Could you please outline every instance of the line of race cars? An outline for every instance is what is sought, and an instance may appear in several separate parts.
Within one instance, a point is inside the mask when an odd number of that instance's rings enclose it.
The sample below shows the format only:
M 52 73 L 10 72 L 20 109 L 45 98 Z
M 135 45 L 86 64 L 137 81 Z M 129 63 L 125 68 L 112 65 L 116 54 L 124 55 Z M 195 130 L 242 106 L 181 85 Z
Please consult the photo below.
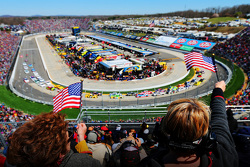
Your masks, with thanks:
M 33 65 L 32 64 L 28 64 L 28 66 L 26 62 L 23 62 L 23 66 L 25 74 L 26 73 L 27 74 L 31 73 L 29 72 L 29 68 L 31 68 L 31 72 L 34 74 L 28 77 L 30 78 L 27 77 L 22 79 L 25 83 L 29 83 L 30 80 L 37 84 L 39 86 L 43 88 L 44 87 L 46 87 L 46 89 L 52 91 L 64 89 L 65 88 L 60 85 L 55 85 L 50 81 L 45 81 L 33 67 Z
M 110 99 L 123 99 L 125 95 L 126 96 L 134 96 L 137 98 L 142 98 L 152 96 L 158 96 L 163 95 L 176 93 L 184 90 L 188 89 L 193 86 L 197 86 L 201 84 L 201 83 L 205 81 L 204 77 L 198 80 L 195 78 L 190 81 L 186 81 L 185 83 L 177 85 L 178 86 L 169 86 L 169 87 L 164 89 L 160 88 L 156 89 L 155 91 L 151 91 L 145 90 L 139 93 L 135 92 L 128 92 L 125 94 L 124 94 L 117 92 L 110 93 L 109 96 Z M 85 98 L 97 98 L 100 96 L 102 96 L 102 93 L 96 92 L 90 92 L 92 93 L 87 93 L 85 94 Z

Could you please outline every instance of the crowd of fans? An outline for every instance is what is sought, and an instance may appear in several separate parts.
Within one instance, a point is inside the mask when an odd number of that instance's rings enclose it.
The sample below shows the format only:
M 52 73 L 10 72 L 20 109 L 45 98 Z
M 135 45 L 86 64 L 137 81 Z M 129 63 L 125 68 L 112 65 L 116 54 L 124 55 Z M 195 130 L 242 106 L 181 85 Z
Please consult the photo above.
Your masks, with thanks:
M 24 26 L 25 24 L 27 30 L 31 33 L 46 32 L 50 32 L 67 30 L 71 30 L 72 27 L 76 27 L 77 25 L 80 29 L 84 30 L 88 29 L 90 20 L 89 18 L 84 18 L 86 19 L 45 19 L 27 20 L 24 22 Z
M 118 124 L 113 129 L 107 125 L 101 126 L 91 126 L 87 127 L 83 122 L 76 125 L 72 125 L 65 121 L 65 115 L 58 113 L 44 113 L 39 115 L 32 120 L 19 127 L 12 135 L 7 146 L 6 157 L 1 155 L 2 164 L 18 166 L 84 166 L 123 167 L 141 167 L 176 166 L 238 166 L 243 167 L 249 165 L 249 155 L 250 151 L 249 147 L 250 143 L 242 142 L 248 138 L 232 136 L 233 126 L 228 125 L 233 123 L 233 121 L 228 122 L 230 113 L 226 112 L 225 103 L 223 96 L 226 86 L 224 80 L 216 83 L 212 94 L 210 108 L 204 103 L 195 99 L 179 99 L 172 102 L 167 108 L 168 112 L 160 122 L 156 122 L 155 127 L 151 129 L 144 121 L 137 130 L 132 128 L 126 129 L 122 125 Z
M 110 119 L 112 120 L 93 120 L 93 119 L 87 122 L 92 123 L 110 123 L 108 122 L 113 123 L 135 123 L 150 122 L 160 122 L 162 119 L 162 117 L 149 117 L 151 118 L 139 119 L 131 119 L 123 120 L 125 119 L 114 120 Z
M 13 61 L 14 56 L 16 52 L 16 51 L 21 39 L 20 38 L 20 37 L 12 35 L 11 34 L 4 31 L 0 31 L 0 85 L 2 85 L 5 81 L 10 68 Z
M 248 80 L 250 79 L 250 40 L 249 35 L 250 37 L 250 27 L 247 27 L 247 28 L 243 30 L 236 35 L 232 38 L 223 43 L 219 43 L 213 47 L 210 51 L 210 53 L 212 53 L 216 55 L 217 56 L 223 57 L 230 60 L 231 61 L 236 64 L 243 69 L 246 74 L 247 74 Z M 232 99 L 227 99 L 227 101 L 226 101 L 228 105 L 249 105 L 250 89 L 248 86 L 245 90 L 241 90 L 241 92 L 240 93 L 235 95 Z

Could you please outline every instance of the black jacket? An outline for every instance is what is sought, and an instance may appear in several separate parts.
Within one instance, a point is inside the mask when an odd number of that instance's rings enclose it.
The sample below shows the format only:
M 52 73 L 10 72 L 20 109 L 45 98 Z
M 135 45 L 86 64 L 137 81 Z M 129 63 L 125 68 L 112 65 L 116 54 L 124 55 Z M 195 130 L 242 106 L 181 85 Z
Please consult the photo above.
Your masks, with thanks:
M 212 132 L 216 134 L 217 144 L 216 148 L 214 150 L 211 154 L 203 154 L 201 157 L 201 162 L 200 167 L 209 166 L 210 163 L 209 158 L 210 156 L 212 160 L 212 167 L 238 167 L 238 157 L 233 139 L 230 132 L 227 120 L 226 110 L 225 103 L 223 95 L 223 91 L 219 88 L 215 88 L 212 93 L 210 106 L 211 108 L 211 117 L 210 124 Z M 155 167 L 164 166 L 162 159 L 168 152 L 168 150 L 167 149 L 163 149 L 154 155 L 151 155 L 143 160 L 142 161 L 138 166 L 142 167 Z

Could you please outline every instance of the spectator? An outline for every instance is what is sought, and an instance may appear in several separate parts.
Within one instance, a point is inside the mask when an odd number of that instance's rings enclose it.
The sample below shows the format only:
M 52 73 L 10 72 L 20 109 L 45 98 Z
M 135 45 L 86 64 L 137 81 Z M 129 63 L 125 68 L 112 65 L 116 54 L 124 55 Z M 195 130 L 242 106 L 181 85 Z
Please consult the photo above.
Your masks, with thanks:
M 225 103 L 223 95 L 226 86 L 224 81 L 216 82 L 211 98 L 211 121 L 210 118 L 210 112 L 208 107 L 203 103 L 195 99 L 179 99 L 173 102 L 169 105 L 167 114 L 162 121 L 161 126 L 162 133 L 165 135 L 165 139 L 170 150 L 168 153 L 157 159 L 157 163 L 153 164 L 168 166 L 221 166 L 234 167 L 238 166 L 238 158 L 233 139 L 229 130 L 227 121 Z M 156 160 L 146 158 L 141 164 L 141 166 L 150 166 Z M 210 123 L 211 129 L 208 127 Z M 211 154 L 207 153 L 211 152 Z
M 141 128 L 139 132 L 138 133 L 138 138 L 141 138 L 145 141 L 143 142 L 147 142 L 149 139 L 149 134 L 150 136 L 149 132 L 149 128 L 148 130 L 149 125 L 147 123 L 143 122 L 141 125 Z
M 17 129 L 13 134 L 11 142 L 7 154 L 7 162 L 12 165 L 19 166 L 37 166 L 35 167 L 44 166 L 63 166 L 67 167 L 76 166 L 94 166 L 100 166 L 99 162 L 86 154 L 80 153 L 74 153 L 70 148 L 70 144 L 71 136 L 68 136 L 68 123 L 64 121 L 65 115 L 59 114 L 55 114 L 51 112 L 38 115 L 36 118 L 26 123 L 22 126 Z M 84 138 L 87 129 L 85 124 L 82 123 L 77 125 L 77 133 L 79 137 L 79 142 L 76 148 L 79 152 L 83 152 L 83 150 L 87 150 L 86 144 Z
M 232 133 L 236 131 L 238 127 L 238 125 L 237 120 L 233 117 L 233 113 L 231 109 L 230 108 L 226 110 L 227 114 L 227 118 L 230 132 Z
M 107 144 L 101 143 L 101 135 L 96 131 L 94 130 L 90 132 L 89 133 L 87 137 L 87 145 L 90 150 L 91 151 L 92 151 L 93 158 L 98 160 L 102 165 L 104 167 L 105 167 L 111 156 L 112 152 Z
M 121 141 L 113 151 L 115 160 L 118 165 L 119 163 L 121 166 L 125 166 L 128 164 L 122 164 L 122 162 L 120 163 L 120 160 L 124 159 L 126 157 L 121 157 L 123 156 L 122 152 L 124 149 L 124 144 L 128 142 L 132 143 L 132 144 L 128 146 L 128 150 L 126 151 L 135 151 L 137 148 L 139 151 L 139 156 L 140 160 L 144 159 L 147 155 L 145 151 L 141 146 L 141 140 L 138 138 L 136 138 L 136 131 L 134 129 L 130 129 L 128 136 L 128 137 L 125 138 L 121 140 Z M 136 147 L 136 148 L 134 147 L 135 145 Z M 137 165 L 136 163 L 135 165 Z

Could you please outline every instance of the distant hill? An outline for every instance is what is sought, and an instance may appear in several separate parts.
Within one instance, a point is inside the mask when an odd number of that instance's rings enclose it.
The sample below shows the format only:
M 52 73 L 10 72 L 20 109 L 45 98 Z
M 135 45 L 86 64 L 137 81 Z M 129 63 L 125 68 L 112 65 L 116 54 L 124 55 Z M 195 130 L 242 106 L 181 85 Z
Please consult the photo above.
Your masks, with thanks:
M 246 14 L 250 13 L 250 4 L 242 4 L 244 5 L 239 5 L 231 7 L 216 7 L 203 9 L 199 11 L 197 10 L 178 11 L 169 13 L 160 13 L 147 15 L 90 15 L 86 16 L 80 15 L 82 16 L 66 15 L 61 15 L 45 16 L 41 15 L 25 16 L 20 16 L 4 15 L 0 16 L 0 25 L 1 23 L 8 24 L 23 24 L 24 20 L 27 19 L 31 20 L 34 19 L 52 19 L 52 18 L 56 19 L 60 19 L 81 18 L 86 18 L 86 17 L 90 18 L 94 21 L 99 20 L 121 20 L 129 18 L 151 17 L 162 17 L 179 16 L 188 18 L 203 17 L 209 17 L 211 18 L 215 13 L 220 15 L 218 16 L 223 17 L 239 17 L 241 18 L 246 17 Z

